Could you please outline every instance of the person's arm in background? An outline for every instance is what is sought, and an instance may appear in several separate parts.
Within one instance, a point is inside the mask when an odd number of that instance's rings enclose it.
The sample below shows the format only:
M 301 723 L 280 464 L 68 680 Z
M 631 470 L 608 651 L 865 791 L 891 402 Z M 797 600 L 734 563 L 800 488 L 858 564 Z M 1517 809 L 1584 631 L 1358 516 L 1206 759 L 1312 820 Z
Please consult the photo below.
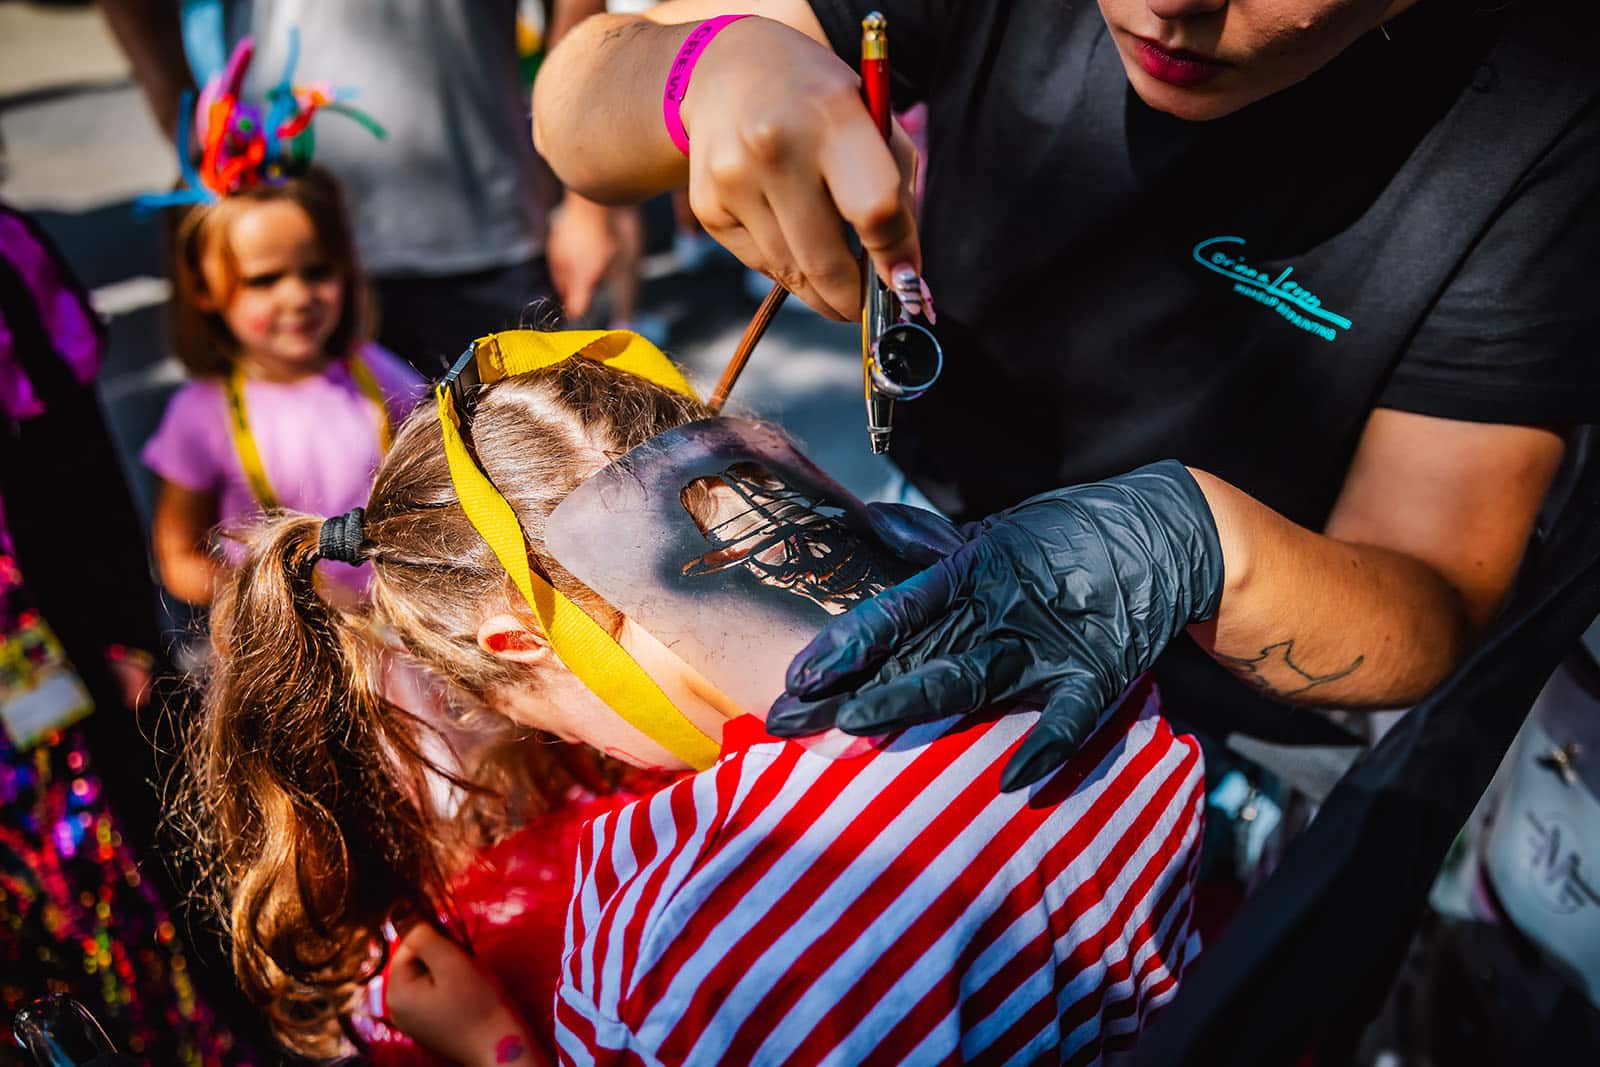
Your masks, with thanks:
M 546 7 L 548 15 L 545 37 L 545 50 L 547 54 L 556 47 L 565 36 L 579 24 L 591 16 L 605 13 L 607 6 L 605 0 L 547 0 Z
M 565 187 L 562 199 L 551 215 L 546 245 L 546 255 L 553 283 L 567 317 L 575 321 L 587 314 L 594 292 L 607 275 L 618 249 L 607 206 L 587 198 Z M 548 54 L 572 29 L 589 17 L 605 13 L 605 0 L 551 0 L 544 45 Z
M 776 278 L 814 309 L 838 319 L 853 319 L 859 307 L 859 270 L 843 236 L 842 222 L 852 225 L 884 278 L 901 262 L 921 269 L 911 196 L 915 151 L 898 127 L 892 154 L 860 101 L 858 75 L 829 49 L 820 24 L 805 0 L 669 0 L 643 16 L 594 16 L 576 27 L 548 57 L 534 89 L 535 144 L 565 184 L 583 196 L 609 203 L 636 200 L 688 185 L 691 206 L 709 233 L 747 265 Z M 695 22 L 730 12 L 760 15 L 728 26 L 706 47 L 696 66 L 680 111 L 693 148 L 687 160 L 671 142 L 662 121 L 662 95 L 670 65 Z
M 163 479 L 159 483 L 152 521 L 152 546 L 162 583 L 169 593 L 188 604 L 206 605 L 211 602 L 219 566 L 211 551 L 211 532 L 218 520 L 217 503 L 214 494 L 192 490 Z
M 178 0 L 99 0 L 99 6 L 112 32 L 132 65 L 134 75 L 144 94 L 155 118 L 169 141 L 175 139 L 182 92 L 195 87 L 183 48 Z
M 1201 471 L 1194 472 L 1215 518 L 1226 564 L 1224 589 L 1217 616 L 1189 631 L 1222 665 L 1275 699 L 1298 703 L 1356 708 L 1402 707 L 1429 692 L 1465 655 L 1494 618 L 1507 596 L 1541 505 L 1563 455 L 1563 438 L 1549 429 L 1447 420 L 1381 408 L 1370 417 L 1337 503 L 1321 534 L 1294 524 L 1233 487 Z

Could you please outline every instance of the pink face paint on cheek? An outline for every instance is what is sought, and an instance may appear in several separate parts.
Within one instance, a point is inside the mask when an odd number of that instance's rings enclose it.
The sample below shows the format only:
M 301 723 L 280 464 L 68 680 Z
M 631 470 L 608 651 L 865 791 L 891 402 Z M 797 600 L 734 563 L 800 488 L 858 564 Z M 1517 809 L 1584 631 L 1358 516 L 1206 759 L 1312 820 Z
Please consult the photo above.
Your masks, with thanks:
M 525 1051 L 524 1043 L 515 1035 L 507 1035 L 498 1041 L 495 1047 L 495 1064 L 508 1064 L 521 1059 Z

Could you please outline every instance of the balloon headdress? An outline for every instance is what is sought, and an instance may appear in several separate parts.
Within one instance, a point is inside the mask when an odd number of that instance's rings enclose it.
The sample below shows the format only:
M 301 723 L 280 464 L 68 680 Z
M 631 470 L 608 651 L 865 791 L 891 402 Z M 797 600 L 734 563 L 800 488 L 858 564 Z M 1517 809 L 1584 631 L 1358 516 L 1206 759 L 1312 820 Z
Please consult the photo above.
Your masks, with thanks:
M 279 182 L 307 170 L 314 150 L 313 118 L 320 110 L 346 115 L 382 140 L 387 134 L 375 120 L 347 103 L 355 91 L 322 83 L 295 86 L 292 79 L 299 52 L 298 32 L 291 28 L 288 56 L 282 78 L 267 92 L 263 107 L 242 100 L 243 83 L 254 54 L 254 40 L 248 36 L 239 41 L 223 69 L 210 78 L 196 100 L 187 92 L 180 105 L 177 144 L 183 187 L 172 192 L 141 197 L 135 205 L 142 210 L 185 204 L 209 203 L 258 184 Z M 201 150 L 198 166 L 191 156 L 191 146 L 197 144 Z

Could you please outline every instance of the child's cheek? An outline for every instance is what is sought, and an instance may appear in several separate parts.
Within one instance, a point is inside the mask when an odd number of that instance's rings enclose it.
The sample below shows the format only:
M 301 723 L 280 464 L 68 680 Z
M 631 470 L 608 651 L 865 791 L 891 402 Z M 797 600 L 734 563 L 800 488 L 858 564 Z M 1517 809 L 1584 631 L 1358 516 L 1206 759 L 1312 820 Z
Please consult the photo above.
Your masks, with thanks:
M 239 294 L 228 307 L 225 317 L 227 322 L 239 341 L 247 343 L 258 341 L 271 331 L 273 312 L 270 306 L 259 300 L 252 299 L 250 294 Z
M 245 306 L 246 327 L 255 337 L 264 337 L 272 332 L 276 310 L 274 304 L 269 300 L 253 300 Z
M 335 309 L 342 303 L 344 296 L 344 286 L 342 282 L 334 281 L 321 286 L 319 292 L 319 300 L 327 309 Z

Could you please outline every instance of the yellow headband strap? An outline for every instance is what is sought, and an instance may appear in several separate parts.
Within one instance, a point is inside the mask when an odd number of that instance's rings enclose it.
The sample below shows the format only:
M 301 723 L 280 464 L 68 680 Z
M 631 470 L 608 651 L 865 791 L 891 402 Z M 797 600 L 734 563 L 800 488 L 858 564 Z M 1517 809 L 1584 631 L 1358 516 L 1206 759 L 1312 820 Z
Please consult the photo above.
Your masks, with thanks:
M 719 755 L 718 745 L 679 711 L 650 676 L 598 623 L 531 569 L 524 533 L 514 511 L 475 463 L 462 438 L 462 421 L 472 387 L 539 370 L 579 355 L 631 373 L 691 398 L 694 390 L 678 370 L 652 343 L 625 331 L 581 331 L 549 332 L 516 329 L 479 338 L 434 391 L 451 477 L 467 517 L 494 552 L 532 610 L 557 656 L 586 686 L 629 723 L 696 770 L 709 767 Z

